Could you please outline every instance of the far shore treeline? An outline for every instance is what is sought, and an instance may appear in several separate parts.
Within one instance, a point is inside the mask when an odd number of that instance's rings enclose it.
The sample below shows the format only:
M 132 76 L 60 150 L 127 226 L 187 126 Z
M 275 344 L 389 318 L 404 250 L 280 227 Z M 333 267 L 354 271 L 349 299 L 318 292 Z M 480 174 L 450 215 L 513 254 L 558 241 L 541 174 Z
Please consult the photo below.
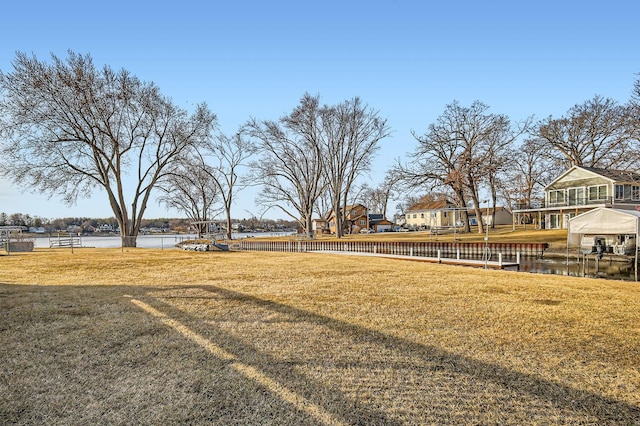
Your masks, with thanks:
M 9 214 L 0 212 L 0 226 L 19 226 L 39 228 L 43 228 L 46 233 L 69 230 L 75 228 L 80 228 L 81 232 L 90 232 L 103 228 L 115 230 L 118 222 L 113 217 L 105 218 L 70 217 L 50 219 L 28 214 L 17 213 Z M 266 230 L 295 229 L 296 225 L 295 221 L 279 219 L 260 219 L 252 216 L 251 218 L 233 219 L 232 222 L 242 229 L 251 230 Z M 164 232 L 170 231 L 179 232 L 187 232 L 192 229 L 191 220 L 184 218 L 156 218 L 156 219 L 142 219 L 142 228 L 160 230 Z M 217 221 L 211 221 L 224 228 L 224 218 Z

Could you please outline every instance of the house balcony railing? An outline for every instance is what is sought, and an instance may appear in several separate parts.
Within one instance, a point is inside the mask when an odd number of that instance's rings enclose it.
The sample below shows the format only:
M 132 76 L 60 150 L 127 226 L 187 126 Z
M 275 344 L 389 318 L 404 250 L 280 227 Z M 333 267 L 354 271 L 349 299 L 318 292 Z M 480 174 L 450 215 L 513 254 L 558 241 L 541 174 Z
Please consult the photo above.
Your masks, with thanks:
M 544 202 L 539 200 L 535 200 L 528 203 L 519 203 L 515 205 L 515 210 L 528 210 L 544 208 Z
M 590 206 L 601 205 L 610 206 L 624 204 L 640 204 L 640 200 L 624 199 L 613 199 L 613 197 L 607 197 L 599 199 L 590 199 L 586 198 L 569 199 L 559 202 L 550 202 L 546 203 L 546 207 L 554 208 L 555 207 L 571 207 Z
M 567 199 L 562 201 L 552 202 L 546 202 L 543 200 L 535 200 L 528 204 L 517 204 L 514 210 L 535 210 L 547 208 L 579 207 L 586 206 L 610 206 L 624 204 L 631 204 L 633 205 L 640 204 L 640 200 L 622 199 L 623 200 L 618 199 L 614 200 L 613 197 L 607 197 L 599 199 L 590 199 L 583 197 L 584 198 L 572 199 Z

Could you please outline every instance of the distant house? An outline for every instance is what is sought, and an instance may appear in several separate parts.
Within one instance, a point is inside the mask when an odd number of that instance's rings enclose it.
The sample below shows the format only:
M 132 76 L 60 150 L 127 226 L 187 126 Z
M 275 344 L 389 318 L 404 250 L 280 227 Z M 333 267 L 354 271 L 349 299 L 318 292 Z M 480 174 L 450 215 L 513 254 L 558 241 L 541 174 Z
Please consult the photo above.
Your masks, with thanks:
M 42 234 L 45 234 L 46 231 L 44 227 L 29 227 L 28 233 Z
M 384 218 L 383 214 L 369 214 L 368 218 L 369 220 L 369 228 L 376 232 L 376 233 L 381 232 L 387 232 L 392 231 L 393 226 L 393 222 L 390 221 Z
M 102 232 L 106 233 L 113 232 L 114 230 L 113 226 L 110 224 L 104 223 L 98 227 L 97 232 Z
M 328 225 L 328 221 L 325 219 L 313 219 L 312 222 L 312 232 L 315 234 L 321 234 L 330 233 L 330 230 Z
M 347 233 L 356 233 L 360 231 L 360 229 L 369 228 L 368 217 L 368 211 L 367 207 L 361 204 L 354 204 L 346 207 L 346 219 L 343 228 Z M 332 234 L 336 234 L 336 223 L 334 211 L 332 209 L 328 216 L 328 223 L 329 229 Z
M 455 226 L 460 217 L 456 213 L 456 206 L 451 202 L 444 200 L 436 201 L 420 202 L 409 207 L 405 213 L 406 226 L 413 229 L 427 229 L 439 227 L 446 227 Z
M 231 228 L 233 232 L 242 232 L 245 230 L 245 226 L 238 222 L 235 222 L 231 224 Z
M 83 232 L 83 230 L 81 226 L 77 225 L 69 225 L 66 230 L 68 231 L 66 232 L 72 233 L 79 234 Z
M 494 214 L 494 209 L 490 207 L 487 214 L 487 208 L 480 208 L 481 213 L 482 223 L 491 226 L 495 217 L 495 225 L 511 225 L 513 222 L 513 214 L 507 208 L 498 206 L 495 209 L 495 216 Z M 476 216 L 475 210 L 469 210 L 467 212 L 469 223 L 470 225 L 474 226 L 478 224 Z
M 541 228 L 554 229 L 567 228 L 569 219 L 580 214 L 599 207 L 605 207 L 626 210 L 634 210 L 640 207 L 640 174 L 633 172 L 587 167 L 574 166 L 567 170 L 545 187 L 544 203 L 539 207 L 528 206 L 520 209 L 514 210 L 514 214 L 529 214 L 534 215 Z

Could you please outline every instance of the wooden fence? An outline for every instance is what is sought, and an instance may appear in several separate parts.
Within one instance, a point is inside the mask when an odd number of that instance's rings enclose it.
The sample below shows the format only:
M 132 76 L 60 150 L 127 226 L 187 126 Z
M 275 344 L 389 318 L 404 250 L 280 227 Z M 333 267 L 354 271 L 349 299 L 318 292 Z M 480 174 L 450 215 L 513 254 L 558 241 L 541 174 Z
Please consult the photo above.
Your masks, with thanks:
M 80 237 L 69 235 L 62 235 L 58 234 L 57 236 L 53 237 L 49 236 L 49 244 L 50 248 L 69 248 L 78 247 L 78 248 L 82 246 L 82 242 Z
M 475 243 L 469 242 L 390 242 L 334 241 L 258 241 L 245 239 L 232 245 L 232 249 L 251 251 L 297 252 L 320 251 L 333 251 L 356 252 L 401 255 L 412 256 L 435 257 L 439 256 L 453 258 L 483 258 L 488 250 L 492 256 L 497 256 L 499 252 L 503 257 L 515 257 L 519 254 L 524 257 L 532 257 L 541 258 L 548 247 L 548 243 L 517 243 L 479 242 Z

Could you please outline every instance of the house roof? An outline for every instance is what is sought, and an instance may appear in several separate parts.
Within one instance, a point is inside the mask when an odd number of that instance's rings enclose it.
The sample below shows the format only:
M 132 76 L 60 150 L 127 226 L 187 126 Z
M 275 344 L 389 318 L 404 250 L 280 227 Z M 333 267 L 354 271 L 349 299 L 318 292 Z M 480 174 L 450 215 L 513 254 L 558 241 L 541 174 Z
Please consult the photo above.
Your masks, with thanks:
M 387 225 L 391 225 L 394 223 L 386 219 L 376 219 L 374 220 L 370 220 L 369 222 L 370 226 L 381 225 L 379 224 Z
M 496 212 L 506 211 L 509 212 L 509 210 L 502 206 L 497 206 L 495 209 Z M 475 209 L 472 209 L 472 208 L 467 210 L 468 217 L 469 216 L 475 216 Z M 482 215 L 488 214 L 487 213 L 487 209 L 486 207 L 482 207 L 480 208 Z M 492 208 L 489 208 L 489 214 L 493 214 L 494 210 L 494 208 L 490 207 Z
M 351 211 L 355 209 L 360 208 L 364 209 L 365 214 L 368 209 L 367 207 L 362 204 L 358 203 L 350 205 L 346 205 L 347 216 L 349 215 Z M 334 209 L 332 208 L 327 215 L 328 220 L 330 220 L 334 215 Z M 353 220 L 353 218 L 363 216 L 362 212 L 360 215 L 352 217 Z M 340 211 L 342 211 L 342 208 L 340 208 Z
M 441 210 L 453 207 L 453 204 L 445 200 L 436 201 L 422 202 L 417 203 L 408 208 L 407 211 L 435 210 Z
M 596 173 L 608 178 L 617 182 L 621 182 L 640 183 L 640 174 L 632 171 L 611 170 L 607 169 L 598 168 L 590 167 L 582 167 L 582 168 L 591 172 Z
M 547 189 L 554 187 L 556 183 L 562 180 L 567 176 L 577 170 L 582 170 L 602 177 L 616 183 L 629 183 L 640 184 L 640 174 L 630 171 L 614 170 L 591 167 L 573 166 L 561 174 L 544 188 Z

